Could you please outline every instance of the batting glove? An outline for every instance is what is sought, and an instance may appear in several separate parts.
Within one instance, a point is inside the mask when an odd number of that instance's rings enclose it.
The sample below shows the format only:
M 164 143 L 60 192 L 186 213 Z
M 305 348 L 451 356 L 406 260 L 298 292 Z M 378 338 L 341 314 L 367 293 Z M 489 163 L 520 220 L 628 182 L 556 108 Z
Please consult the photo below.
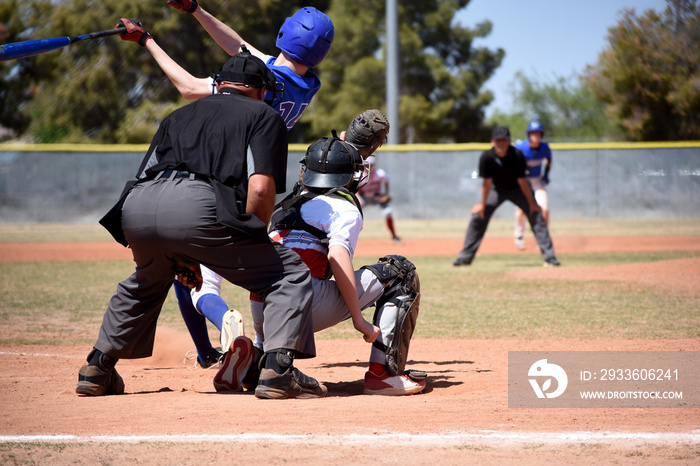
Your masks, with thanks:
M 175 8 L 184 12 L 190 13 L 194 13 L 199 6 L 197 0 L 168 0 L 167 4 Z
M 140 46 L 145 46 L 147 40 L 153 37 L 147 32 L 139 21 L 135 20 L 129 20 L 125 18 L 121 18 L 119 22 L 115 26 L 115 28 L 123 27 L 127 27 L 127 33 L 118 34 L 124 40 L 137 42 Z

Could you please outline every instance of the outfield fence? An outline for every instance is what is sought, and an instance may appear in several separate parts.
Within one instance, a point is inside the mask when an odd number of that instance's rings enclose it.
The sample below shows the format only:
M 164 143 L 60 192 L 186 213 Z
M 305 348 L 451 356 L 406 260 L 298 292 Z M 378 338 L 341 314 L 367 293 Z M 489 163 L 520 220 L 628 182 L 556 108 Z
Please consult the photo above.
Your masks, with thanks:
M 700 141 L 674 143 L 552 144 L 553 163 L 548 190 L 550 208 L 557 219 L 591 218 L 700 218 Z M 100 218 L 116 201 L 126 180 L 133 178 L 148 145 L 10 145 L 0 145 L 0 222 L 92 222 Z M 489 144 L 453 144 L 449 145 L 409 145 L 385 146 L 377 154 L 377 167 L 385 170 L 391 178 L 392 207 L 398 219 L 467 219 L 472 205 L 480 199 L 481 181 L 478 177 L 478 158 Z M 298 176 L 299 162 L 306 148 L 301 145 L 290 145 L 287 183 L 290 188 Z M 513 214 L 511 205 L 498 210 L 495 217 L 506 218 Z M 378 209 L 367 208 L 365 216 L 370 219 L 381 218 Z

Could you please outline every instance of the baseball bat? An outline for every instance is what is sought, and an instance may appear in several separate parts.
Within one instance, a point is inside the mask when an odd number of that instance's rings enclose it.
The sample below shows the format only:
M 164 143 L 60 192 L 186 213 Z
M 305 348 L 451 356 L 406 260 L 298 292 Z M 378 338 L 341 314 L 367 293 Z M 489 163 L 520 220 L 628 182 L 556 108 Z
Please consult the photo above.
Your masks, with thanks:
M 120 27 L 81 35 L 73 37 L 58 37 L 42 39 L 38 39 L 21 42 L 0 45 L 0 62 L 15 59 L 23 58 L 61 48 L 77 42 L 99 38 L 127 32 L 126 27 Z

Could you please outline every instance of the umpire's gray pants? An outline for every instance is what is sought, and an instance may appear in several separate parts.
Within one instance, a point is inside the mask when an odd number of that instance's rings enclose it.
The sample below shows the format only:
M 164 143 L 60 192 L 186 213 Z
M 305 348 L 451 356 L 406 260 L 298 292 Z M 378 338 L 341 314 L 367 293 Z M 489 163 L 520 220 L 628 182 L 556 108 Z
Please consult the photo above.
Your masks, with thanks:
M 309 270 L 296 253 L 266 239 L 256 239 L 217 222 L 215 193 L 209 183 L 185 178 L 148 181 L 135 185 L 126 199 L 122 211 L 122 227 L 133 254 L 136 269 L 133 275 L 119 284 L 104 316 L 95 348 L 115 358 L 143 358 L 152 354 L 157 319 L 174 279 L 174 264 L 176 260 L 191 264 L 199 263 L 207 266 L 232 283 L 265 297 L 265 350 L 281 348 L 294 349 L 299 358 L 316 356 L 311 311 L 312 288 Z
M 541 251 L 542 256 L 545 261 L 555 258 L 552 241 L 544 218 L 539 211 L 531 214 L 527 199 L 520 189 L 508 190 L 501 190 L 492 188 L 488 196 L 484 210 L 484 219 L 478 214 L 472 215 L 466 234 L 463 248 L 456 259 L 467 263 L 471 263 L 480 245 L 490 220 L 497 207 L 506 201 L 510 201 L 523 210 L 527 217 Z

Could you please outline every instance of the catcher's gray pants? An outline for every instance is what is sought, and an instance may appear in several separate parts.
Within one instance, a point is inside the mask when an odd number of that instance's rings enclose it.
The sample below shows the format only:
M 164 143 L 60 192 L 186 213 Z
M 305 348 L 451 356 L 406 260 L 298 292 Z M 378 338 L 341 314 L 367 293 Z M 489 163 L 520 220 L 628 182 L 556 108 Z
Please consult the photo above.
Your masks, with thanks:
M 207 182 L 178 178 L 172 180 L 163 179 L 145 182 L 134 186 L 125 201 L 122 212 L 122 227 L 133 253 L 136 269 L 133 275 L 119 284 L 104 316 L 95 348 L 113 357 L 129 359 L 147 357 L 152 354 L 157 319 L 175 276 L 174 260 L 192 264 L 199 263 L 207 266 L 234 284 L 262 295 L 266 301 L 265 316 L 266 350 L 282 348 L 293 349 L 299 358 L 316 356 L 311 311 L 312 286 L 309 270 L 295 252 L 265 239 L 256 239 L 217 222 L 215 193 Z
M 488 196 L 484 211 L 484 219 L 478 214 L 473 214 L 467 230 L 463 247 L 456 260 L 467 263 L 471 263 L 482 240 L 491 217 L 497 208 L 506 200 L 510 201 L 523 210 L 527 217 L 541 251 L 542 256 L 545 261 L 555 258 L 552 241 L 545 221 L 540 212 L 530 213 L 529 206 L 526 198 L 520 189 L 508 190 L 501 190 L 492 188 Z
M 334 279 L 328 280 L 312 278 L 313 288 L 312 308 L 314 333 L 334 326 L 352 317 Z M 385 288 L 374 273 L 366 269 L 355 270 L 356 285 L 360 307 L 363 311 L 374 304 L 383 296 Z M 379 312 L 380 314 L 376 324 L 381 330 L 378 340 L 387 345 L 391 343 L 386 337 L 395 333 L 397 307 L 392 303 L 386 303 Z M 251 307 L 256 335 L 256 344 L 263 340 L 267 346 L 267 330 L 262 328 L 263 321 L 267 318 L 267 311 L 263 315 L 262 310 L 267 307 L 262 303 L 251 301 Z M 370 361 L 384 364 L 386 360 L 386 354 L 372 345 Z

